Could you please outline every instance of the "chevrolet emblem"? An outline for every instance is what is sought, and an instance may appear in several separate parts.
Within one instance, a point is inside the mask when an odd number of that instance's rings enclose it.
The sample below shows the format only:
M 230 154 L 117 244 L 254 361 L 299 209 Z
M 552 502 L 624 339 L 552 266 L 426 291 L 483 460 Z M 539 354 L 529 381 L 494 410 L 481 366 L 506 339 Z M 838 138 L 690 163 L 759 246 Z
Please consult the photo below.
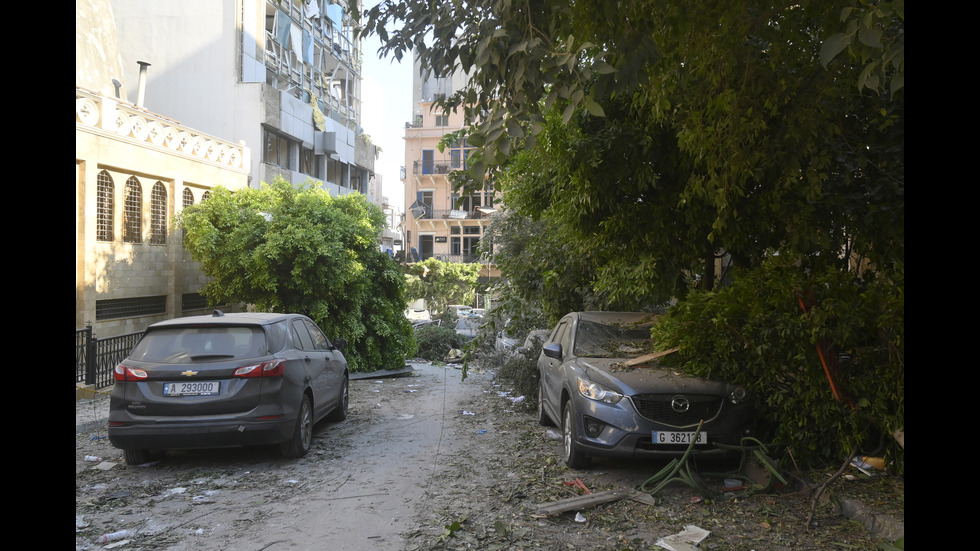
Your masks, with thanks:
M 188 370 L 181 373 L 182 376 L 185 376 L 190 377 L 195 375 L 199 372 Z

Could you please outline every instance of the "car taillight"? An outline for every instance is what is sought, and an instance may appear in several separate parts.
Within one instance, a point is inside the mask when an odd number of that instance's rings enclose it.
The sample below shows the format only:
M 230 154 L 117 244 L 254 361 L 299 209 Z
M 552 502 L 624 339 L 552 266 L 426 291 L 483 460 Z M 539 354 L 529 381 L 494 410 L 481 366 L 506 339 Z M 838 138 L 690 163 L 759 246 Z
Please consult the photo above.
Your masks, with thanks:
M 128 367 L 122 364 L 118 364 L 115 368 L 113 374 L 114 381 L 140 381 L 148 378 L 148 374 L 145 370 L 136 368 Z
M 284 375 L 284 368 L 287 361 L 280 359 L 242 367 L 235 369 L 234 376 L 244 378 L 267 377 L 280 377 Z

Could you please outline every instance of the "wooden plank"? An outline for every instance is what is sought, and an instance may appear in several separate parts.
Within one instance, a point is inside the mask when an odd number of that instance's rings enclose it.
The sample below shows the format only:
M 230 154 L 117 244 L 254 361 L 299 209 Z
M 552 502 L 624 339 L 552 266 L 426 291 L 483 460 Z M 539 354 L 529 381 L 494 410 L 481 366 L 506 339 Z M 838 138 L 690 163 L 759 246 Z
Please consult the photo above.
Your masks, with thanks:
M 671 349 L 643 356 L 624 362 L 625 366 L 633 366 L 641 364 L 647 362 L 651 360 L 656 359 L 674 352 L 678 351 L 680 347 L 676 347 Z
M 630 497 L 632 492 L 631 490 L 620 489 L 600 492 L 568 498 L 544 504 L 538 506 L 537 513 L 543 515 L 549 515 L 579 509 L 590 507 L 601 504 L 615 501 Z

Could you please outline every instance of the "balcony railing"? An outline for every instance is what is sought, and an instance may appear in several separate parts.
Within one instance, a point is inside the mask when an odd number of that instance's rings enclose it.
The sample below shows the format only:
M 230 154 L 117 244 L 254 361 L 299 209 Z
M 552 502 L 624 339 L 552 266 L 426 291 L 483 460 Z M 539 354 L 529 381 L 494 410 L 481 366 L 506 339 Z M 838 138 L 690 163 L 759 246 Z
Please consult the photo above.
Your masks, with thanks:
M 413 164 L 413 174 L 418 175 L 424 175 L 435 174 L 444 175 L 449 173 L 454 170 L 458 170 L 462 168 L 462 166 L 453 166 L 453 163 L 449 162 L 431 162 L 415 161 Z
M 431 257 L 444 262 L 463 263 L 483 263 L 484 259 L 477 254 L 471 254 L 467 253 L 465 254 L 459 254 L 455 255 L 449 254 L 432 254 L 424 255 L 419 260 L 424 260 Z
M 491 216 L 477 209 L 470 210 L 454 209 L 434 209 L 430 206 L 423 204 L 424 208 L 420 216 L 416 217 L 417 220 L 441 220 L 454 219 L 458 220 L 467 219 L 486 219 Z
M 76 124 L 113 135 L 147 147 L 155 146 L 177 155 L 190 157 L 230 169 L 247 172 L 249 168 L 249 150 L 241 143 L 232 143 L 187 127 L 167 118 L 118 100 L 102 96 L 76 87 Z

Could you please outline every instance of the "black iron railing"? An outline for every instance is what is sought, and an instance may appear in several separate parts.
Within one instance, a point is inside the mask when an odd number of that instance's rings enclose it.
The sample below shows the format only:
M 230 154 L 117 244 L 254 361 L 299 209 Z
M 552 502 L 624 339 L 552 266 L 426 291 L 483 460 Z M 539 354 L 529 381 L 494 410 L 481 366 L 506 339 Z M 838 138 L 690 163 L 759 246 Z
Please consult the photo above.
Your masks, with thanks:
M 76 331 L 76 384 L 94 385 L 96 389 L 113 385 L 113 371 L 116 365 L 126 357 L 144 333 L 142 332 L 133 333 L 100 339 L 94 335 L 91 326 Z

